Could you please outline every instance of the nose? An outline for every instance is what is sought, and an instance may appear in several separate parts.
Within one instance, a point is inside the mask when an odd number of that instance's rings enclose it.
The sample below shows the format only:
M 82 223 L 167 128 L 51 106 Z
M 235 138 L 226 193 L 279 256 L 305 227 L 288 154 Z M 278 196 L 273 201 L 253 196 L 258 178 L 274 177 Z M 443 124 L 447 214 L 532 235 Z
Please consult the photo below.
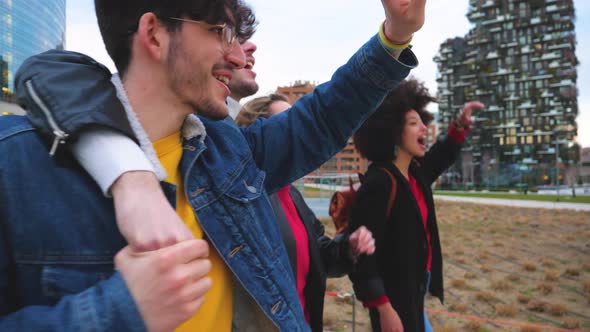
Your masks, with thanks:
M 248 55 L 252 55 L 256 52 L 257 48 L 256 44 L 250 41 L 245 41 L 241 46 L 244 53 L 244 54 Z
M 233 66 L 234 66 L 234 69 L 240 69 L 244 68 L 246 61 L 246 57 L 244 52 L 241 46 L 238 42 L 234 42 L 230 50 L 226 53 L 225 57 L 228 62 Z

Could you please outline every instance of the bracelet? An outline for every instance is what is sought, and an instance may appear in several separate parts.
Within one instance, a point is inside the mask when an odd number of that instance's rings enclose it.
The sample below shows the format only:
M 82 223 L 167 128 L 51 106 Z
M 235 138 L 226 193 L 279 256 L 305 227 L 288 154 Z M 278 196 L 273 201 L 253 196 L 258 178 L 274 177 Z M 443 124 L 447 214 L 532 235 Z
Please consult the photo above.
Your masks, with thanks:
M 411 41 L 412 43 L 412 38 L 411 36 L 409 40 L 402 44 L 398 44 L 388 38 L 384 30 L 384 25 L 385 21 L 380 25 L 379 32 L 379 39 L 383 47 L 387 49 L 388 51 L 392 52 L 397 51 L 401 51 L 405 49 L 410 46 Z

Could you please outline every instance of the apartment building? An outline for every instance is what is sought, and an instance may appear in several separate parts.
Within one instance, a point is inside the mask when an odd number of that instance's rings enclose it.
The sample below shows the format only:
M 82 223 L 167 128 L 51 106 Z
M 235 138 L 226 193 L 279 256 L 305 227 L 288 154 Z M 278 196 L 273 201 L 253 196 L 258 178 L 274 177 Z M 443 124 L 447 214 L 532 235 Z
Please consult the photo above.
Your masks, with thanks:
M 574 25 L 575 14 L 573 0 L 470 0 L 467 17 L 474 26 L 465 36 L 449 39 L 440 46 L 439 53 L 434 59 L 438 66 L 439 123 L 441 132 L 445 131 L 465 102 L 478 99 L 487 105 L 485 109 L 474 114 L 475 126 L 463 151 L 460 159 L 451 171 L 460 174 L 459 181 L 471 184 L 481 184 L 511 185 L 524 182 L 538 184 L 548 177 L 559 183 L 560 173 L 555 171 L 570 161 L 573 140 L 577 133 L 576 119 L 578 112 L 576 81 L 577 77 L 576 68 L 578 61 L 575 54 L 576 40 Z

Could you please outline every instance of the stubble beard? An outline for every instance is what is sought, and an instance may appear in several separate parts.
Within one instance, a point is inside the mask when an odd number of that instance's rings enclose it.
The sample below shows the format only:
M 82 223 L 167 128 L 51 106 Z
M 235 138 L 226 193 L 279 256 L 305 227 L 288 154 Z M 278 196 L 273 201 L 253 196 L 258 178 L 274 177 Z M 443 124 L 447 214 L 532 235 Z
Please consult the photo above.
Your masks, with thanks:
M 200 115 L 215 120 L 220 120 L 225 118 L 229 115 L 227 105 L 216 102 L 212 96 L 208 95 L 207 84 L 211 79 L 211 75 L 200 70 L 198 64 L 193 62 L 191 57 L 185 52 L 179 37 L 173 36 L 170 43 L 169 50 L 169 55 L 167 63 L 167 67 L 170 74 L 170 85 L 171 89 L 181 102 L 189 106 L 192 110 L 193 114 Z
M 253 95 L 258 92 L 259 88 L 258 84 L 254 80 L 248 81 L 230 81 L 229 87 L 231 92 L 233 96 L 239 96 L 240 98 L 244 98 Z

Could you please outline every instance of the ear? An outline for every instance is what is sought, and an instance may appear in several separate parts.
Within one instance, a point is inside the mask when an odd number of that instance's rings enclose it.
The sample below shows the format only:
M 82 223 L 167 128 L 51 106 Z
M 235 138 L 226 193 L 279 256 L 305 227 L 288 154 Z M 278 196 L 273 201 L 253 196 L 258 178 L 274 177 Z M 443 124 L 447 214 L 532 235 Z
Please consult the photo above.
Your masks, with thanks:
M 160 61 L 166 57 L 170 38 L 170 34 L 167 29 L 157 17 L 154 13 L 149 12 L 142 15 L 139 21 L 137 34 L 136 38 L 144 53 L 145 54 L 154 60 Z

